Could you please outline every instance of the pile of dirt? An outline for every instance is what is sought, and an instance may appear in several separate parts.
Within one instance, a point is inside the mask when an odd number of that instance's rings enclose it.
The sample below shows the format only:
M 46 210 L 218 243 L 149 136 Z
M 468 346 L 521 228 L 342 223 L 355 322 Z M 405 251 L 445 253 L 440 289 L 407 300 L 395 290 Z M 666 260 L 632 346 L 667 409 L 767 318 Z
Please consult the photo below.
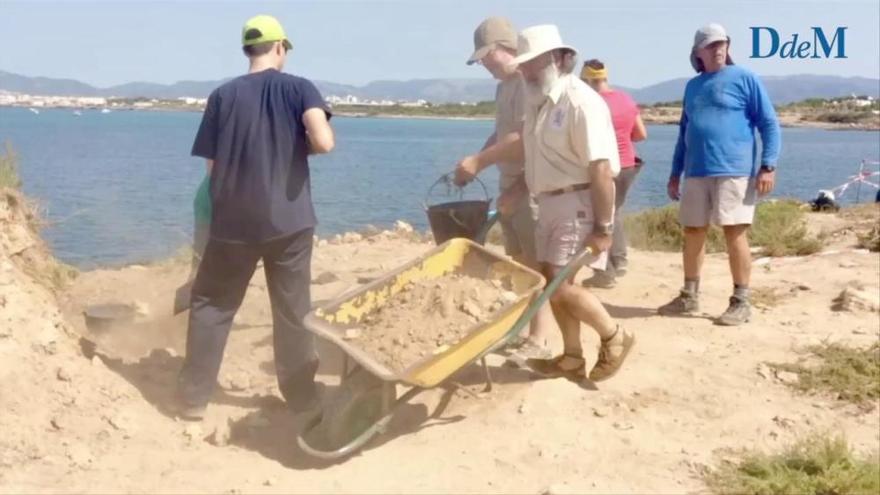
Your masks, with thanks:
M 37 235 L 36 220 L 31 206 L 18 191 L 2 190 L 0 194 L 0 412 L 0 487 L 0 491 L 19 492 L 39 490 L 39 482 L 60 474 L 94 469 L 104 456 L 138 436 L 147 436 L 150 432 L 138 429 L 137 415 L 144 411 L 142 403 L 126 381 L 108 369 L 109 363 L 95 355 L 87 355 L 88 345 L 65 320 L 60 309 L 53 280 L 57 267 L 45 244 Z
M 347 336 L 377 360 L 396 372 L 400 372 L 427 355 L 439 353 L 463 339 L 475 324 L 491 320 L 494 314 L 518 297 L 499 280 L 485 280 L 462 274 L 448 274 L 440 278 L 420 281 L 408 284 L 386 304 L 364 318 L 361 328 L 350 330 Z
M 37 204 L 15 189 L 0 189 L 0 251 L 28 275 L 54 291 L 60 288 L 74 275 L 75 271 L 59 262 L 52 256 L 48 247 L 39 234 L 39 227 L 42 223 Z

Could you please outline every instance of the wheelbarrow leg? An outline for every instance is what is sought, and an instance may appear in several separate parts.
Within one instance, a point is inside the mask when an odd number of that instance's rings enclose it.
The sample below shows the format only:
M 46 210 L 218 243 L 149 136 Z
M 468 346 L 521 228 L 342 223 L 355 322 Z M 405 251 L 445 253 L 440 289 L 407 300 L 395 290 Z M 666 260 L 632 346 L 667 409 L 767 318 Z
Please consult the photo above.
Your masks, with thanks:
M 493 390 L 493 382 L 490 369 L 489 369 L 486 357 L 484 355 L 481 359 L 481 363 L 485 376 L 486 384 L 482 392 L 487 394 Z

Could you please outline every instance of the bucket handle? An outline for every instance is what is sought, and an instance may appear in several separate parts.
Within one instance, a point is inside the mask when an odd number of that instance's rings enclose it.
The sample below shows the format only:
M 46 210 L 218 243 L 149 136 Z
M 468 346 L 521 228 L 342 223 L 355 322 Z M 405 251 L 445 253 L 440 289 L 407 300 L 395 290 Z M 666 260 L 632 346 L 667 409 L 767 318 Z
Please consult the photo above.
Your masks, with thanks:
M 454 179 L 454 171 L 443 175 L 434 182 L 428 190 L 428 191 L 423 202 L 424 209 L 426 210 L 429 208 L 428 203 L 428 199 L 430 196 L 432 191 L 440 184 L 445 184 L 449 188 L 450 186 L 455 187 L 459 190 L 459 197 L 463 196 L 463 187 L 455 186 L 453 179 Z M 491 202 L 492 199 L 489 195 L 488 190 L 485 184 L 482 180 L 475 176 L 474 179 L 480 184 L 487 202 Z

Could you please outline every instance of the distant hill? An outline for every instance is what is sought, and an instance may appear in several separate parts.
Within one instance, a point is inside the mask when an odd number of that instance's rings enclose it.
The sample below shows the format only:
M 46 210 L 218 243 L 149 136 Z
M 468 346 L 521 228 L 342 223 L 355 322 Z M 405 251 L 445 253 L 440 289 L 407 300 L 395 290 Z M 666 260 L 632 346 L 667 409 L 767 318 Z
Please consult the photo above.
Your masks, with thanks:
M 845 97 L 853 94 L 880 97 L 880 79 L 873 79 L 861 77 L 848 77 L 813 75 L 804 74 L 787 76 L 765 76 L 761 78 L 774 104 L 785 104 L 804 100 L 808 98 L 824 98 Z M 689 78 L 678 78 L 638 89 L 630 89 L 632 96 L 638 103 L 649 104 L 659 102 L 681 100 L 683 95 L 684 88 Z
M 324 81 L 315 81 L 318 87 L 325 96 L 334 95 L 339 96 L 352 95 L 360 98 L 398 100 L 415 100 L 422 99 L 436 103 L 487 101 L 494 98 L 495 82 L 488 78 L 480 79 L 420 79 L 405 81 L 373 81 L 361 87 Z M 39 95 L 140 97 L 154 98 L 205 97 L 215 88 L 227 80 L 213 81 L 182 81 L 167 85 L 155 83 L 135 82 L 104 88 L 98 88 L 76 80 L 26 76 L 0 71 L 0 90 Z M 828 98 L 846 96 L 853 94 L 880 97 L 880 79 L 811 75 L 765 76 L 763 80 L 773 101 L 779 105 L 811 98 Z M 640 104 L 650 104 L 658 102 L 680 100 L 688 78 L 678 78 L 636 89 L 626 88 Z

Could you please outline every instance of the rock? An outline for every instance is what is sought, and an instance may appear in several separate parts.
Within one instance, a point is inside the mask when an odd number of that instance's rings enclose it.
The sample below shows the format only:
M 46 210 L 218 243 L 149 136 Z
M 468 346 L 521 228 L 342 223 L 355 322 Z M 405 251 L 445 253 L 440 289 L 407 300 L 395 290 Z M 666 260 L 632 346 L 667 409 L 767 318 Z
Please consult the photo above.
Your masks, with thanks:
M 342 243 L 342 236 L 338 234 L 335 234 L 329 243 L 332 245 L 338 245 Z
M 274 486 L 277 484 L 277 480 L 275 478 L 269 477 L 271 478 L 266 479 L 263 484 L 265 486 L 270 486 L 268 487 Z
M 4 227 L 8 241 L 7 248 L 7 254 L 10 256 L 14 256 L 21 253 L 35 245 L 35 241 L 23 225 L 16 223 Z
M 832 309 L 836 311 L 847 311 L 851 312 L 858 311 L 862 311 L 875 312 L 880 311 L 880 289 L 874 288 L 866 288 L 848 287 L 841 292 L 833 301 Z
M 229 389 L 233 391 L 243 391 L 249 389 L 251 386 L 252 381 L 250 375 L 242 371 L 240 371 L 231 375 L 228 379 L 227 384 Z
M 858 264 L 850 261 L 843 261 L 839 263 L 839 267 L 844 268 L 855 268 L 859 266 Z
M 94 461 L 94 457 L 88 446 L 81 444 L 76 444 L 69 447 L 66 454 L 68 458 L 75 466 L 82 467 L 87 467 Z
M 772 376 L 772 372 L 768 365 L 764 363 L 759 363 L 756 370 L 757 374 L 764 379 L 768 379 Z
M 382 233 L 375 225 L 369 224 L 364 227 L 361 233 L 363 237 L 368 238 L 376 236 Z
M 565 493 L 565 485 L 561 484 L 553 484 L 541 491 L 541 495 L 561 495 Z
M 58 368 L 56 375 L 57 379 L 63 382 L 71 382 L 72 380 L 71 374 L 64 368 Z
M 592 408 L 593 415 L 596 417 L 602 418 L 608 416 L 608 410 L 604 408 L 600 407 L 597 406 Z
M 323 285 L 331 283 L 340 280 L 338 276 L 331 272 L 323 272 L 311 281 L 317 285 Z
M 789 429 L 793 427 L 795 423 L 795 421 L 789 418 L 777 415 L 772 418 L 772 421 L 779 426 L 784 429 Z
M 398 233 L 410 233 L 414 232 L 412 225 L 408 223 L 401 220 L 397 220 L 394 224 L 394 230 Z
M 378 277 L 376 276 L 359 276 L 357 279 L 357 283 L 360 284 L 367 284 L 372 282 L 378 279 Z
M 191 442 L 195 441 L 202 438 L 203 432 L 200 425 L 195 423 L 193 423 L 186 426 L 182 434 Z
M 618 430 L 625 431 L 634 429 L 634 425 L 632 423 L 626 422 L 615 422 L 612 426 L 616 429 Z
M 469 300 L 462 303 L 461 308 L 462 311 L 467 314 L 478 320 L 482 319 L 483 315 L 483 311 L 472 301 Z
M 342 241 L 345 243 L 354 243 L 359 242 L 363 240 L 363 236 L 361 234 L 353 232 L 346 232 L 343 236 Z
M 440 301 L 439 308 L 441 315 L 445 318 L 451 316 L 454 311 L 455 307 L 454 302 L 454 298 L 452 294 L 448 292 L 443 292 L 440 296 Z
M 796 286 L 796 289 L 802 291 L 809 291 L 813 289 L 809 286 L 805 284 L 800 284 Z
M 321 247 L 325 247 L 329 244 L 327 240 L 326 239 L 322 239 L 318 241 L 316 245 L 320 248 Z
M 68 423 L 65 418 L 59 416 L 51 417 L 50 423 L 53 428 L 60 431 L 67 429 Z
M 209 442 L 213 445 L 220 447 L 228 445 L 231 435 L 231 431 L 228 419 L 227 421 L 221 422 L 216 426 L 209 438 Z
M 132 432 L 135 427 L 135 422 L 132 417 L 126 414 L 122 413 L 118 413 L 107 418 L 107 422 L 115 429 L 119 431 L 127 432 L 128 433 Z
M 518 406 L 517 411 L 520 414 L 526 414 L 528 410 L 528 409 L 525 403 L 522 403 Z
M 134 309 L 136 314 L 141 317 L 146 317 L 151 314 L 150 310 L 150 306 L 146 303 L 142 301 L 136 301 L 131 304 Z
M 354 340 L 360 338 L 362 334 L 362 329 L 356 327 L 354 328 L 350 328 L 346 329 L 343 335 L 343 340 Z
M 776 371 L 776 378 L 783 383 L 790 385 L 798 384 L 799 380 L 799 376 L 797 373 L 786 371 Z

